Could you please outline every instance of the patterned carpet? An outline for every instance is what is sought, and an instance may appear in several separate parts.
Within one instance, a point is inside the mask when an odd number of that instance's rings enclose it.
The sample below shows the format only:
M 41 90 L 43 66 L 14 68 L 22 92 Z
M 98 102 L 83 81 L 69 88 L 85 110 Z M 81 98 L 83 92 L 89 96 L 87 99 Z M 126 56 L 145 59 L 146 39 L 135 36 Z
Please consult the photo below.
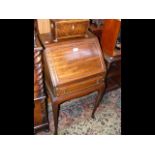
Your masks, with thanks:
M 102 100 L 100 105 L 97 110 L 95 114 L 95 119 L 91 119 L 91 115 L 93 107 L 97 93 L 95 92 L 89 95 L 63 103 L 60 108 L 59 119 L 58 134 L 61 135 L 120 135 L 121 133 L 121 89 L 118 89 L 111 92 L 105 94 Z M 54 133 L 54 128 L 51 105 L 49 103 L 49 112 L 50 128 L 50 132 L 43 132 L 37 133 L 41 135 L 47 134 L 45 135 L 50 135 Z

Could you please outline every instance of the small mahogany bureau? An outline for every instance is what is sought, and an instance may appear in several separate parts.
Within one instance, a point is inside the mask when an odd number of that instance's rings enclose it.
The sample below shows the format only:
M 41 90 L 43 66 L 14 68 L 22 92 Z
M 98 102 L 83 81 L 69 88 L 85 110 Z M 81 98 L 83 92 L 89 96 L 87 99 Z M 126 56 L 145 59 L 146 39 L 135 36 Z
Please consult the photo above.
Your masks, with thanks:
M 46 96 L 44 90 L 43 74 L 42 57 L 42 53 L 43 49 L 39 42 L 37 34 L 35 32 L 34 39 L 34 133 L 43 129 L 44 129 L 48 130 L 49 128 L 48 122 L 47 107 Z
M 90 32 L 87 32 L 87 37 L 75 38 L 65 40 L 61 40 L 57 42 L 53 42 L 51 38 L 51 34 L 47 34 L 41 35 L 41 39 L 45 47 L 43 54 L 44 65 L 45 77 L 45 81 L 48 93 L 52 104 L 53 114 L 55 129 L 55 134 L 57 134 L 58 130 L 59 105 L 64 102 L 71 99 L 83 96 L 95 91 L 98 91 L 98 93 L 92 114 L 92 118 L 94 118 L 94 114 L 99 104 L 105 89 L 105 83 L 104 81 L 106 73 L 106 69 L 102 53 L 97 37 Z

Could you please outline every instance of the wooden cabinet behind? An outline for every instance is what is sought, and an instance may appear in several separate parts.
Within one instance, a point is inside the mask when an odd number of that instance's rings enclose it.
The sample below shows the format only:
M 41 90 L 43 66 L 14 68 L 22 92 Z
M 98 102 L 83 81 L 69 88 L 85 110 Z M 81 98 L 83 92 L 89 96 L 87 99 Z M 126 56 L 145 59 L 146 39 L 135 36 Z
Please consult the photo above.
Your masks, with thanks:
M 120 52 L 115 48 L 117 39 L 119 35 L 120 31 L 121 21 L 116 19 L 105 19 L 104 21 L 104 25 L 102 31 L 102 38 L 101 43 L 103 52 L 109 56 L 113 56 L 120 55 Z
M 41 34 L 49 33 L 51 31 L 50 28 L 50 23 L 49 19 L 37 19 L 37 23 L 40 35 Z
M 105 60 L 107 65 L 107 69 L 108 71 L 106 81 L 107 84 L 106 91 L 110 91 L 117 88 L 121 87 L 121 40 L 120 36 L 121 32 L 121 21 L 117 19 L 105 19 L 104 22 L 102 29 L 102 33 L 101 42 L 102 48 L 104 55 Z
M 42 57 L 42 51 L 43 49 L 39 43 L 39 41 L 37 37 L 37 35 L 35 35 L 34 55 L 34 132 L 36 132 L 42 129 L 48 129 L 48 122 L 47 105 L 46 98 L 44 90 L 43 74 Z

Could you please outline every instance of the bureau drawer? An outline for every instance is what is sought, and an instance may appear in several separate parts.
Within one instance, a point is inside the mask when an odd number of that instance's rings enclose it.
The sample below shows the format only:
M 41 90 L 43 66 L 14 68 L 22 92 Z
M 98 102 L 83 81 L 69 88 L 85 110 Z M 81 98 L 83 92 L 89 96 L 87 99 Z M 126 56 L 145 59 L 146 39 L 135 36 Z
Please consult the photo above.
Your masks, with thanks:
M 70 84 L 66 86 L 61 87 L 59 85 L 54 91 L 55 96 L 62 96 L 67 95 L 73 93 L 75 93 L 81 91 L 86 90 L 93 87 L 97 86 L 104 83 L 104 80 L 102 76 L 101 77 L 93 78 L 88 80 L 84 80 L 84 81 L 71 84 Z

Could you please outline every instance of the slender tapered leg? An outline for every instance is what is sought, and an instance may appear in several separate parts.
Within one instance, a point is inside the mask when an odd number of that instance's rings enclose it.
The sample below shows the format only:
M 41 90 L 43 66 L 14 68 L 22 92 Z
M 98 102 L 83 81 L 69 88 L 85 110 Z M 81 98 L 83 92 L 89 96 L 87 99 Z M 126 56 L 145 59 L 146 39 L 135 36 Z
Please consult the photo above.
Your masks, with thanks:
M 95 105 L 94 106 L 93 113 L 92 111 L 92 116 L 90 117 L 95 118 L 94 115 L 97 108 L 98 107 L 101 100 L 103 96 L 105 88 L 103 86 L 102 88 L 98 90 L 98 94 Z
M 57 135 L 58 131 L 58 123 L 59 109 L 59 105 L 56 103 L 52 103 L 53 114 L 54 122 L 54 127 L 55 129 L 54 134 Z

